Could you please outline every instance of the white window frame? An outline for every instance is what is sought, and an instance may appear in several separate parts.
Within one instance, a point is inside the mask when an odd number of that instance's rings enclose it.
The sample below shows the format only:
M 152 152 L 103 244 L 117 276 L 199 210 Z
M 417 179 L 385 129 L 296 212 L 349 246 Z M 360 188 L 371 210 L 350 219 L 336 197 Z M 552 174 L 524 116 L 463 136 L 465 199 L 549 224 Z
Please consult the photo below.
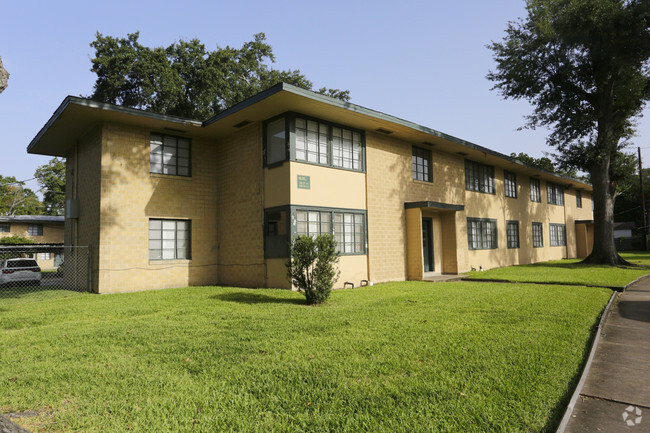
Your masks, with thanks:
M 149 260 L 153 261 L 176 260 L 191 260 L 191 220 L 183 219 L 170 219 L 150 218 L 149 223 Z

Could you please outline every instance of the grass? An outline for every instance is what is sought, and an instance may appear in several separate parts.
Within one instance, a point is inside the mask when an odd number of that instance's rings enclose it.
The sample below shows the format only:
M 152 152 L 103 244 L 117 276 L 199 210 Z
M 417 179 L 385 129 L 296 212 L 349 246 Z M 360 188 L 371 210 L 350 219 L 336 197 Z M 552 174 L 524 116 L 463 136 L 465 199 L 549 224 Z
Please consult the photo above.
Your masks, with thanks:
M 385 284 L 353 290 L 335 291 L 327 305 L 309 308 L 299 293 L 278 290 L 199 287 L 103 296 L 84 294 L 43 302 L 22 302 L 17 298 L 0 306 L 0 412 L 37 411 L 35 418 L 21 418 L 20 423 L 35 431 L 246 432 L 450 432 L 553 432 L 572 391 L 597 320 L 610 295 L 608 289 L 534 285 L 414 282 Z
M 635 252 L 631 253 L 621 253 L 622 258 L 637 266 L 621 266 L 615 267 L 600 265 L 586 265 L 580 264 L 580 259 L 561 260 L 491 269 L 487 271 L 473 271 L 466 274 L 468 278 L 494 280 L 505 280 L 517 282 L 560 283 L 564 284 L 585 285 L 609 287 L 623 287 L 640 277 L 650 273 L 650 253 L 642 252 Z

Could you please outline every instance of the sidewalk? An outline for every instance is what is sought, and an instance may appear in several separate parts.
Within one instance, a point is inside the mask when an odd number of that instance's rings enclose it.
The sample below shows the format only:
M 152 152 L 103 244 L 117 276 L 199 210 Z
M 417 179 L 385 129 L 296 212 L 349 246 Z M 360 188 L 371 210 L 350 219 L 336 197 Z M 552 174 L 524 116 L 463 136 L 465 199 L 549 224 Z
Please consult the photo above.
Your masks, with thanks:
M 650 278 L 644 278 L 619 295 L 606 319 L 598 346 L 585 383 L 566 429 L 565 433 L 622 432 L 650 432 Z

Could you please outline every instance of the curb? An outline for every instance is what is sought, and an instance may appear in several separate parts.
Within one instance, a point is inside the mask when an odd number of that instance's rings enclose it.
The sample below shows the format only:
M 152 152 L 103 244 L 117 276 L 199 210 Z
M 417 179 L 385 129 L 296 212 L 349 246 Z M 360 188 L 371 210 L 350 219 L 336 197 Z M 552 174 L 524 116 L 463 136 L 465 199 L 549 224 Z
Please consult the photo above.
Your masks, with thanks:
M 650 277 L 650 274 L 647 274 L 640 277 L 624 286 L 622 291 L 627 291 L 629 287 L 645 279 Z
M 580 395 L 587 378 L 600 338 L 601 333 L 606 319 L 609 314 L 613 302 L 619 294 L 615 291 L 612 295 L 601 317 L 592 345 L 587 361 L 584 367 L 579 381 L 569 402 L 561 422 L 556 431 L 556 433 L 564 433 L 565 430 L 570 420 L 576 403 Z M 647 275 L 635 280 L 635 282 L 642 278 L 649 277 Z M 626 288 L 630 285 L 628 284 Z
M 6 417 L 0 414 L 0 433 L 31 433 L 31 432 L 16 424 Z

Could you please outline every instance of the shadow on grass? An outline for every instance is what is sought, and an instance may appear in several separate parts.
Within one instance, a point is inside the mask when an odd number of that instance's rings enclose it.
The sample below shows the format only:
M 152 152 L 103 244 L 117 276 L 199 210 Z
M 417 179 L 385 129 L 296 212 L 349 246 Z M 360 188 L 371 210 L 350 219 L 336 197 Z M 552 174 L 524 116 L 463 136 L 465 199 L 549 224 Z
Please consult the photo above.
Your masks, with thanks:
M 265 295 L 267 294 L 251 292 L 224 293 L 211 296 L 212 299 L 218 299 L 223 301 L 240 303 L 252 305 L 253 304 L 263 304 L 276 303 L 280 304 L 307 305 L 305 299 L 297 298 L 283 298 Z

